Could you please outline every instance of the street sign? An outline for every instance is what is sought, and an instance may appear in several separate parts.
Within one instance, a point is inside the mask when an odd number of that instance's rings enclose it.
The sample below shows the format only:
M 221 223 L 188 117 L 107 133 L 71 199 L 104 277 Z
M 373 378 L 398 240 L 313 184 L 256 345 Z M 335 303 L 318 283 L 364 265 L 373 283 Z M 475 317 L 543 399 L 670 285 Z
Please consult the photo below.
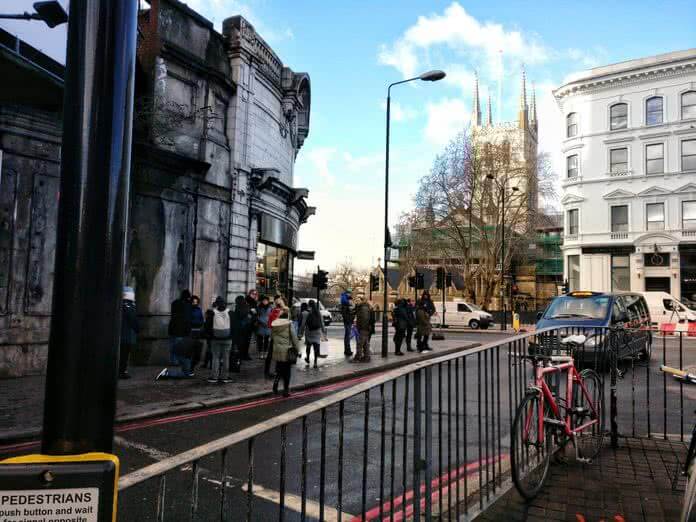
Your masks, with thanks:
M 117 489 L 119 470 L 119 459 L 114 455 L 95 452 L 77 455 L 28 455 L 0 461 L 0 521 L 5 522 L 41 522 L 71 520 L 83 522 L 116 522 Z

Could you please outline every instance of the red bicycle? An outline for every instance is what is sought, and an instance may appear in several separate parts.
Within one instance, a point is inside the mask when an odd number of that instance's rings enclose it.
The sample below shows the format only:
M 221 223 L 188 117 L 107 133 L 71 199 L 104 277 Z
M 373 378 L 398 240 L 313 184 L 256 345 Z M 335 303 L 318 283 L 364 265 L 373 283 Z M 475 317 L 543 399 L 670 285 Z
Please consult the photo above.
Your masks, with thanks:
M 577 370 L 572 353 L 583 345 L 586 339 L 583 334 L 562 339 L 561 344 L 570 355 L 526 355 L 522 358 L 531 361 L 535 369 L 535 381 L 528 388 L 524 398 L 518 406 L 512 426 L 511 441 L 511 471 L 515 486 L 524 498 L 531 500 L 539 493 L 548 475 L 551 455 L 571 442 L 574 446 L 576 458 L 579 462 L 588 463 L 600 452 L 604 435 L 603 391 L 602 382 L 597 372 L 591 369 Z M 548 384 L 547 379 L 552 376 L 558 376 L 558 391 Z M 560 376 L 565 373 L 565 395 L 562 394 Z

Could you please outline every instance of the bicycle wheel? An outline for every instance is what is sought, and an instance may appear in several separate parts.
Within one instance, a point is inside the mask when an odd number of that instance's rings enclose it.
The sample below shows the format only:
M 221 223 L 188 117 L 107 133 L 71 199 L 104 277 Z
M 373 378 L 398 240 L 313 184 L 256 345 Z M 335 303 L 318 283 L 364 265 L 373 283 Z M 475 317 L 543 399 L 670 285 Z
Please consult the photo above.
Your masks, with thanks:
M 584 459 L 593 459 L 598 455 L 602 447 L 604 436 L 604 423 L 603 390 L 602 382 L 597 372 L 591 369 L 586 369 L 579 373 L 591 401 L 591 405 L 578 382 L 573 382 L 573 401 L 572 414 L 573 426 L 579 426 L 597 418 L 597 423 L 577 433 L 575 439 L 579 456 Z
M 530 500 L 534 498 L 542 488 L 548 473 L 552 443 L 552 431 L 544 424 L 545 428 L 544 441 L 540 441 L 539 424 L 539 417 L 544 414 L 540 411 L 541 403 L 538 392 L 526 396 L 517 409 L 512 427 L 511 442 L 511 470 L 513 481 L 517 489 L 525 499 Z
M 692 522 L 696 521 L 696 509 L 694 509 L 696 502 L 696 470 L 693 461 L 689 468 L 688 479 L 684 495 L 680 522 Z

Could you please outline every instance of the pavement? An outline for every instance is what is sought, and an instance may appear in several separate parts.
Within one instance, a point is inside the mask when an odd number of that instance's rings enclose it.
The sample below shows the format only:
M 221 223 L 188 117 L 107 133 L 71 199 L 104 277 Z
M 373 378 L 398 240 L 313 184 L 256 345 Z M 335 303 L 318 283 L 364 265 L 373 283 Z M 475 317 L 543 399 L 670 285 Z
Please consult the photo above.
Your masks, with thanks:
M 209 370 L 198 368 L 196 377 L 184 380 L 153 380 L 162 368 L 150 366 L 130 368 L 131 379 L 118 381 L 117 422 L 125 422 L 212 407 L 266 397 L 271 394 L 271 383 L 263 377 L 263 361 L 257 358 L 252 344 L 251 354 L 254 360 L 244 362 L 241 372 L 232 376 L 232 383 L 222 385 L 205 383 Z M 328 358 L 320 360 L 318 369 L 306 366 L 304 360 L 300 360 L 293 371 L 291 390 L 297 391 L 385 371 L 417 361 L 427 359 L 507 336 L 507 332 L 490 333 L 454 331 L 448 332 L 444 341 L 430 341 L 434 351 L 421 354 L 414 352 L 401 357 L 393 355 L 393 347 L 390 342 L 391 353 L 388 358 L 381 358 L 381 331 L 374 336 L 371 343 L 372 359 L 369 363 L 351 363 L 343 356 L 342 326 L 329 327 L 330 350 Z M 33 376 L 1 381 L 3 392 L 0 396 L 0 442 L 6 443 L 39 436 L 43 413 L 44 376 Z
M 534 500 L 526 503 L 514 488 L 498 500 L 477 519 L 481 521 L 551 521 L 594 522 L 602 520 L 616 522 L 663 522 L 679 520 L 680 509 L 685 486 L 685 478 L 675 473 L 686 457 L 687 443 L 678 441 L 628 438 L 620 440 L 619 448 L 615 450 L 607 446 L 592 464 L 584 465 L 573 462 L 552 465 L 546 485 Z

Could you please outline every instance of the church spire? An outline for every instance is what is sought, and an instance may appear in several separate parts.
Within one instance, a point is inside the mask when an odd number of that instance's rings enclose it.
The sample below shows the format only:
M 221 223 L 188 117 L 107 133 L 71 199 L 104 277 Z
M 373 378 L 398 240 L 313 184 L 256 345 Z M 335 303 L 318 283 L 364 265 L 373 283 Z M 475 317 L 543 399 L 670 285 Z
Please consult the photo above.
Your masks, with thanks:
M 472 119 L 472 125 L 477 126 L 481 126 L 481 111 L 479 95 L 479 86 L 478 75 L 475 71 L 475 82 L 473 96 Z
M 487 106 L 487 112 L 486 125 L 489 126 L 493 126 L 492 107 L 491 95 L 489 91 Z
M 530 111 L 530 124 L 536 131 L 537 125 L 537 111 L 536 100 L 535 85 L 533 82 L 532 85 L 531 104 Z
M 528 124 L 528 108 L 527 104 L 526 81 L 526 73 L 524 67 L 522 68 L 521 87 L 519 109 L 518 123 L 520 128 L 527 128 Z

